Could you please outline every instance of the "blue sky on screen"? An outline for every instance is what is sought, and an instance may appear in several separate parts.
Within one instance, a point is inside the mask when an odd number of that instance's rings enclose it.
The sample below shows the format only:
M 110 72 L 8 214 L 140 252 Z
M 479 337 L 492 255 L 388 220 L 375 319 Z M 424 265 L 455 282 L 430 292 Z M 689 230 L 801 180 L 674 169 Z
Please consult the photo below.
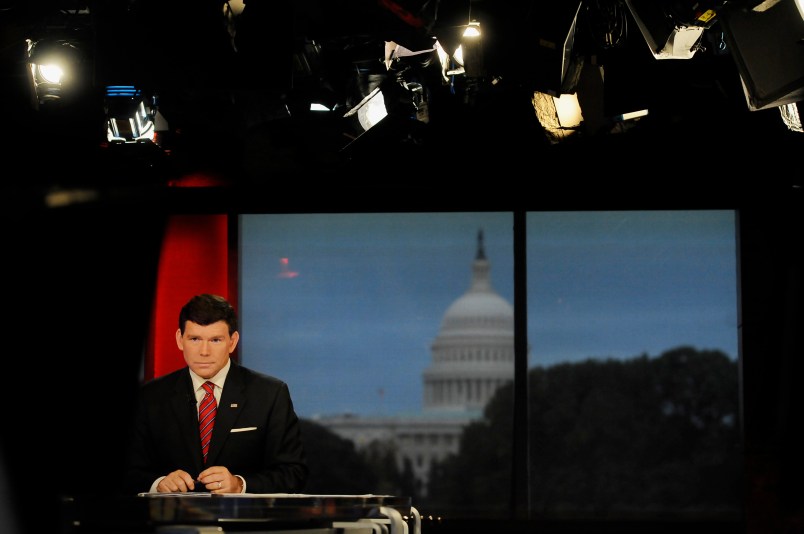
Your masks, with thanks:
M 422 411 L 422 372 L 430 365 L 430 349 L 447 308 L 469 289 L 479 230 L 483 230 L 485 254 L 491 263 L 492 287 L 513 306 L 513 215 L 509 212 L 472 213 L 314 214 L 257 214 L 240 216 L 240 277 L 241 357 L 244 364 L 287 381 L 301 417 L 348 412 L 363 415 L 408 415 Z M 720 350 L 737 358 L 737 279 L 734 211 L 708 211 L 534 212 L 527 215 L 528 334 L 531 366 L 595 358 L 628 358 L 646 354 L 654 356 L 681 345 Z

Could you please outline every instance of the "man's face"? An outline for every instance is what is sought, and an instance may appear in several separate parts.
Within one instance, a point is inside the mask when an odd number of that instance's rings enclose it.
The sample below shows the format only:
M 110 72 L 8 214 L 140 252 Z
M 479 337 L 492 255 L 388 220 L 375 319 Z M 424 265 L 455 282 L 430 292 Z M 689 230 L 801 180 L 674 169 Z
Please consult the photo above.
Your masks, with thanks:
M 176 339 L 179 349 L 183 351 L 185 361 L 190 369 L 200 376 L 206 379 L 211 378 L 221 370 L 228 361 L 238 342 L 239 334 L 235 331 L 230 337 L 227 325 L 223 320 L 206 326 L 202 326 L 191 321 L 186 321 L 184 334 L 177 328 Z

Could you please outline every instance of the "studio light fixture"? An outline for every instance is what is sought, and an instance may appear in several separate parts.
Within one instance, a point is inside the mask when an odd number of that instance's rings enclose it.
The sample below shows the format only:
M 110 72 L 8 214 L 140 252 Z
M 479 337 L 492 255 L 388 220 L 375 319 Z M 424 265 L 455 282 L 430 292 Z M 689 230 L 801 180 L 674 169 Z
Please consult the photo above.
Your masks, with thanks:
M 76 104 L 91 98 L 94 75 L 94 41 L 89 10 L 83 6 L 75 9 L 62 9 L 47 18 L 45 22 L 28 28 L 25 40 L 25 58 L 31 106 L 38 111 L 77 108 Z
M 402 75 L 386 76 L 378 83 L 369 85 L 374 88 L 342 117 L 346 119 L 344 135 L 352 140 L 340 150 L 343 156 L 351 158 L 358 154 L 371 158 L 384 153 L 383 147 L 391 143 L 401 143 L 413 147 L 419 144 L 429 118 L 428 105 L 423 84 L 415 81 L 406 81 Z
M 747 105 L 751 111 L 766 109 L 804 101 L 804 21 L 802 0 L 766 0 L 749 9 L 728 4 L 721 11 L 721 21 L 725 40 L 738 68 Z
M 654 0 L 625 0 L 627 5 L 639 28 L 654 58 L 661 60 L 672 59 L 691 59 L 701 48 L 701 42 L 704 32 L 716 22 L 718 11 L 721 5 L 710 0 L 694 1 L 679 0 L 674 2 L 658 2 Z
M 167 123 L 157 109 L 157 97 L 146 97 L 139 88 L 129 85 L 111 85 L 106 88 L 105 108 L 106 118 L 106 140 L 112 144 L 139 143 L 158 143 L 157 131 L 167 129 Z
M 378 123 L 388 115 L 383 94 L 379 86 L 377 86 L 354 107 L 344 114 L 344 118 L 348 118 L 355 117 L 363 131 L 367 131 Z
M 451 38 L 452 34 L 456 33 L 456 28 L 449 28 L 449 35 L 445 41 L 446 47 L 440 40 L 436 41 L 435 47 L 441 66 L 442 76 L 446 82 L 453 76 L 465 75 L 470 78 L 485 76 L 483 57 L 483 37 L 480 22 L 476 20 L 472 20 L 457 29 L 460 39 L 455 43 Z M 455 50 L 450 50 L 453 46 Z
M 43 38 L 35 40 L 26 39 L 26 48 L 30 87 L 32 92 L 31 102 L 34 108 L 38 110 L 48 106 L 53 106 L 74 95 L 78 84 L 80 75 L 79 66 L 82 60 L 83 52 L 78 44 L 68 39 L 60 39 Z
M 473 20 L 468 23 L 462 35 L 461 43 L 455 53 L 455 60 L 461 65 L 463 72 L 467 77 L 472 78 L 481 77 L 485 75 L 483 56 L 483 37 L 479 21 Z
M 550 144 L 558 144 L 577 134 L 583 120 L 583 114 L 576 94 L 566 94 L 555 96 L 543 92 L 535 91 L 532 98 L 532 102 L 537 118 L 542 126 Z

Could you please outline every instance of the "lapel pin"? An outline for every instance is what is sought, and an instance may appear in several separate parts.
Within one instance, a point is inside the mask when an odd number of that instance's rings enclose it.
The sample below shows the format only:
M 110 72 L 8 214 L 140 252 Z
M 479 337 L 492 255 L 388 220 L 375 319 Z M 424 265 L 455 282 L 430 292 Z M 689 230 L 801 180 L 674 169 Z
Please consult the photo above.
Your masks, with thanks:
M 232 408 L 237 408 L 238 406 L 238 404 L 237 403 L 233 403 L 229 406 Z

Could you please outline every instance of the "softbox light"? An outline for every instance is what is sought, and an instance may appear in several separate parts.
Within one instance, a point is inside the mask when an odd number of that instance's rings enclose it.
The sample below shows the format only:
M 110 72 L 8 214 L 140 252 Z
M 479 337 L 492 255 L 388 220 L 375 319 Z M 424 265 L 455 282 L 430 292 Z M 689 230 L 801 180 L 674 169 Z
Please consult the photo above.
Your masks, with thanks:
M 748 108 L 752 111 L 776 107 L 804 100 L 804 20 L 795 0 L 766 1 L 750 9 L 728 3 L 720 13 L 720 18 L 725 40 L 739 71 Z
M 691 59 L 698 49 L 704 30 L 714 22 L 715 14 L 714 10 L 705 10 L 696 17 L 692 16 L 681 16 L 682 14 L 671 9 L 670 3 L 662 2 L 655 0 L 625 0 L 627 5 L 654 58 L 661 60 L 670 59 Z

